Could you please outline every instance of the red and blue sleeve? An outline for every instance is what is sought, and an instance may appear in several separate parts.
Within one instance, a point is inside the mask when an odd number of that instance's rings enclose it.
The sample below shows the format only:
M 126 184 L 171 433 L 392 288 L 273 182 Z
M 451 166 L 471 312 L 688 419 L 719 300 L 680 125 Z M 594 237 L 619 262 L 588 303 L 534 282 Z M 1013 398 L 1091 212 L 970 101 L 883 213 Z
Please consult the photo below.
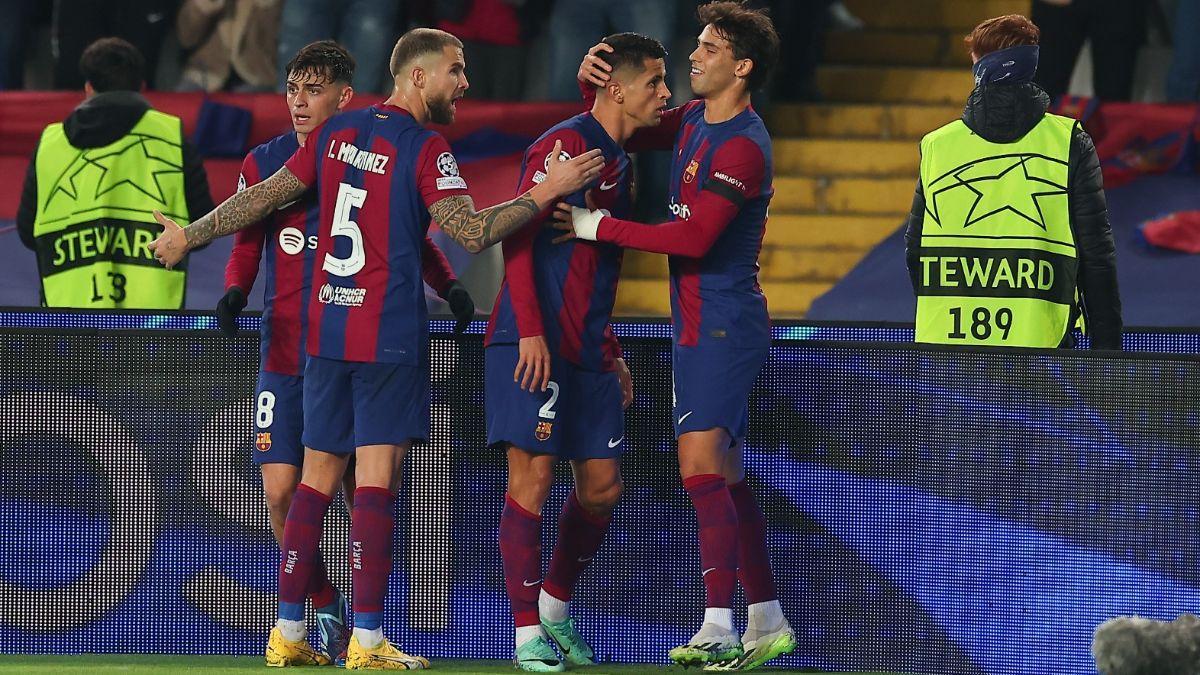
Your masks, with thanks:
M 308 135 L 305 144 L 301 145 L 287 161 L 284 166 L 304 185 L 310 187 L 314 185 L 316 181 L 318 154 L 315 147 L 322 125 Z
M 765 174 L 765 159 L 760 148 L 750 139 L 738 136 L 721 145 L 714 154 L 704 188 L 700 191 L 695 203 L 689 205 L 691 217 L 657 225 L 650 225 L 608 217 L 601 218 L 597 234 L 599 240 L 638 250 L 695 258 L 703 257 L 733 220 L 746 200 L 760 195 Z
M 531 337 L 545 334 L 535 280 L 533 254 L 534 242 L 538 233 L 544 225 L 553 207 L 549 207 L 522 228 L 505 240 L 502 245 L 505 268 L 505 282 L 508 287 L 520 337 Z M 525 168 L 516 194 L 522 194 L 545 179 L 545 170 L 550 161 L 558 161 L 552 155 L 556 141 L 562 140 L 561 152 L 574 157 L 587 149 L 585 140 L 577 131 L 562 129 L 541 139 L 527 150 Z
M 446 139 L 438 133 L 433 133 L 425 143 L 418 157 L 416 165 L 416 177 L 417 187 L 427 209 L 444 198 L 455 196 L 469 196 L 468 186 L 465 180 L 460 174 L 457 162 Z
M 457 280 L 454 272 L 443 251 L 435 244 L 430 236 L 426 235 L 423 243 L 422 260 L 422 278 L 439 296 L 443 296 L 451 283 Z
M 225 291 L 237 287 L 245 294 L 249 293 L 257 276 L 265 239 L 266 219 L 239 231 L 235 234 L 235 241 L 225 268 Z M 244 159 L 239 177 L 238 192 L 261 181 L 256 162 L 249 153 Z
M 604 338 L 604 342 L 607 350 L 613 359 L 623 358 L 623 353 L 618 340 L 610 324 L 605 327 Z

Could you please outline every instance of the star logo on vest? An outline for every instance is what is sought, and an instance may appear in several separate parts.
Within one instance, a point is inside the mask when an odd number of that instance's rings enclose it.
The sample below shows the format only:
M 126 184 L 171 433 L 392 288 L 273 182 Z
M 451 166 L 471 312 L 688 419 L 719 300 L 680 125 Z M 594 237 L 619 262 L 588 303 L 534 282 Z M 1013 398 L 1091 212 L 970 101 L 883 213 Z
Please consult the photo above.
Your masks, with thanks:
M 699 165 L 697 160 L 693 159 L 686 168 L 684 173 L 683 180 L 686 183 L 692 183 L 694 180 L 698 171 Z
M 1048 229 L 1043 204 L 1045 199 L 1066 196 L 1066 186 L 1057 184 L 1048 176 L 1055 167 L 1061 172 L 1066 162 L 1027 152 L 1026 154 L 988 157 L 970 162 L 938 178 L 924 187 L 927 193 L 926 210 L 938 224 L 944 227 L 951 226 L 960 218 L 964 229 L 1000 214 L 1012 214 L 1044 231 Z M 965 200 L 973 200 L 962 216 Z M 950 222 L 944 222 L 943 218 L 950 218 Z
M 103 200 L 110 205 L 144 211 L 150 208 L 143 200 L 148 199 L 161 206 L 168 206 L 163 179 L 172 174 L 182 175 L 182 163 L 173 161 L 179 151 L 178 146 L 160 138 L 142 135 L 131 135 L 119 140 L 115 146 L 85 150 L 78 155 L 51 190 L 46 206 L 48 211 L 55 197 L 61 193 L 73 200 L 98 200 L 111 192 L 116 192 Z

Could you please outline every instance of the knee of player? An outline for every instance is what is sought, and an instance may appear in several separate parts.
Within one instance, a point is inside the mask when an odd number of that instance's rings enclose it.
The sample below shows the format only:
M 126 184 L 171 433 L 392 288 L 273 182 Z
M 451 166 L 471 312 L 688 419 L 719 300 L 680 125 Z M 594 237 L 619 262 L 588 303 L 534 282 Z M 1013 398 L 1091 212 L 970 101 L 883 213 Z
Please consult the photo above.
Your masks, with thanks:
M 540 507 L 547 499 L 553 482 L 554 474 L 552 466 L 540 466 L 535 464 L 530 466 L 519 474 L 510 476 L 509 485 L 509 493 L 522 505 L 536 505 Z
M 265 498 L 268 508 L 272 513 L 278 513 L 286 515 L 295 493 L 296 486 L 292 484 L 277 483 L 269 481 L 264 483 Z
M 581 490 L 577 487 L 577 498 L 584 509 L 591 513 L 606 516 L 612 512 L 620 498 L 624 487 L 623 481 L 618 477 L 615 481 L 600 488 L 585 489 Z

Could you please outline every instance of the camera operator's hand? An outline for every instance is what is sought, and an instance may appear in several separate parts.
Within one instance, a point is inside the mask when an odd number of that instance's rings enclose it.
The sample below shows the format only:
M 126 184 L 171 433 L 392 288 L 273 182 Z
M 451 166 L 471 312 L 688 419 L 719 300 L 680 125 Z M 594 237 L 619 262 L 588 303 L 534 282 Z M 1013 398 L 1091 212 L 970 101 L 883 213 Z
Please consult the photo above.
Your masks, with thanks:
M 243 291 L 237 287 L 231 287 L 218 302 L 215 311 L 220 330 L 231 339 L 237 337 L 238 329 L 236 319 L 247 304 L 247 300 Z
M 441 296 L 448 304 L 450 310 L 457 320 L 455 331 L 456 336 L 463 334 L 475 316 L 475 304 L 465 286 L 460 282 L 455 280 L 446 288 L 445 293 Z

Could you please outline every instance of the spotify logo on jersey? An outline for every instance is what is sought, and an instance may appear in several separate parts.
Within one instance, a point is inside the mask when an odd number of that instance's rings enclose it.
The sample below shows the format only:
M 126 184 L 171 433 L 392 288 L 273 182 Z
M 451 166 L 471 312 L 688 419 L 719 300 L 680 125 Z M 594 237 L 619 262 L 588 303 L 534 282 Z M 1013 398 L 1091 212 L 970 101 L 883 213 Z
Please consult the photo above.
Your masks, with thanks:
M 306 239 L 302 231 L 294 227 L 287 227 L 279 230 L 278 240 L 280 248 L 283 252 L 289 255 L 296 255 L 303 251 L 306 245 L 311 249 L 316 249 L 316 236 L 311 236 Z

